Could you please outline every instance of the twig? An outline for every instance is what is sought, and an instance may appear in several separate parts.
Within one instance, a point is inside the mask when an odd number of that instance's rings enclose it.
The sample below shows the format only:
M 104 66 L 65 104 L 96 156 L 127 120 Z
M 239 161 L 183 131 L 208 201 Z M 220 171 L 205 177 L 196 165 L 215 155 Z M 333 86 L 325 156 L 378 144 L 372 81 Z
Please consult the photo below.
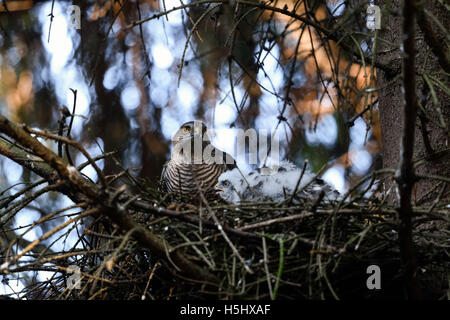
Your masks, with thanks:
M 238 258 L 245 269 L 248 273 L 253 274 L 253 272 L 249 267 L 227 235 L 224 230 L 223 226 L 222 225 L 217 218 L 213 210 L 212 211 L 202 192 L 200 192 L 200 196 L 205 205 L 206 206 L 209 213 L 212 217 L 218 229 L 234 253 Z
M 267 248 L 266 239 L 264 236 L 262 239 L 263 254 L 264 264 L 264 268 L 266 275 L 269 292 L 271 298 L 273 301 L 273 294 L 271 282 L 271 275 L 268 268 L 268 259 Z
M 54 6 L 54 2 L 56 1 L 52 0 L 51 11 L 51 12 L 48 16 L 50 17 L 50 21 L 48 33 L 48 44 L 50 40 L 50 38 L 51 30 L 54 17 L 53 12 Z
M 445 72 L 450 73 L 450 60 L 448 56 L 448 50 L 446 47 L 445 42 L 440 41 L 437 36 L 425 14 L 425 10 L 422 2 L 419 2 L 417 12 L 418 24 L 423 34 L 425 41 L 431 49 L 436 57 L 438 58 L 438 62 L 445 71 Z
M 415 131 L 417 111 L 418 106 L 416 93 L 415 62 L 415 43 L 416 11 L 417 9 L 415 0 L 405 1 L 403 8 L 403 44 L 405 55 L 403 59 L 403 80 L 405 104 L 403 114 L 403 131 L 401 143 L 400 159 L 398 168 L 395 177 L 398 187 L 400 199 L 400 203 L 398 209 L 400 221 L 399 230 L 399 239 L 400 253 L 403 269 L 404 282 L 407 289 L 408 297 L 414 299 L 420 299 L 422 295 L 418 286 L 416 278 L 416 261 L 412 239 L 412 225 L 411 221 L 412 211 L 411 200 L 412 190 L 415 183 L 415 176 L 413 163 Z
M 302 219 L 310 216 L 314 215 L 314 212 L 307 212 L 303 213 L 279 218 L 272 219 L 241 227 L 240 230 L 246 230 L 264 227 L 269 226 L 275 224 Z
M 155 274 L 156 268 L 160 266 L 160 263 L 158 262 L 156 263 L 155 263 L 151 271 L 145 288 L 143 293 L 141 297 L 141 300 L 145 300 L 146 299 L 146 295 L 150 282 Z
M 67 134 L 67 138 L 71 139 L 71 132 L 75 115 L 77 98 L 77 90 L 70 88 L 74 96 L 73 107 L 70 121 L 68 127 Z M 74 164 L 70 155 L 68 143 L 65 145 L 65 149 L 67 157 L 68 162 L 73 166 L 74 166 Z
M 92 86 L 93 83 L 95 78 L 95 74 L 97 69 L 100 58 L 100 53 L 104 50 L 105 44 L 109 34 L 112 29 L 115 22 L 119 15 L 121 14 L 124 7 L 127 4 L 128 0 L 125 0 L 120 7 L 120 8 L 113 18 L 113 19 L 105 35 L 100 44 L 99 49 L 96 56 L 94 66 L 92 70 L 92 77 L 90 81 L 89 86 Z
M 297 192 L 298 188 L 306 170 L 306 169 L 308 162 L 306 161 L 304 161 L 304 164 L 300 175 L 293 192 L 289 200 L 289 204 L 292 204 L 294 198 Z
M 101 183 L 103 187 L 106 187 L 106 181 L 103 173 L 97 165 L 92 159 L 89 154 L 84 148 L 81 144 L 69 138 L 63 137 L 50 133 L 51 132 L 42 131 L 30 128 L 26 128 L 26 131 L 35 134 L 39 136 L 46 137 L 57 141 L 61 141 L 65 143 L 66 145 L 70 145 L 78 149 L 87 159 L 95 170 Z M 66 152 L 68 151 L 66 148 Z
M 284 264 L 284 240 L 280 238 L 279 241 L 279 264 L 278 268 L 276 281 L 274 286 L 272 298 L 274 300 L 276 299 L 279 287 L 280 279 L 283 272 Z

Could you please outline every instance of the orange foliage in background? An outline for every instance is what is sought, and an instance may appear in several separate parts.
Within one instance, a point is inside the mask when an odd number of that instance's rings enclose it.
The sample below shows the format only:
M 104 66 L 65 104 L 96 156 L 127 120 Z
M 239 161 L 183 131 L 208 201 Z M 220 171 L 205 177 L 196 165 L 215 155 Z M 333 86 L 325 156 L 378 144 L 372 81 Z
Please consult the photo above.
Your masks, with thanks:
M 89 18 L 91 20 L 96 20 L 103 17 L 107 15 L 108 11 L 113 10 L 113 16 L 117 15 L 121 9 L 123 3 L 118 1 L 110 0 L 106 0 L 103 4 L 95 3 L 93 10 Z M 150 0 L 139 1 L 139 5 L 145 4 L 144 3 L 148 5 L 151 10 L 160 10 L 159 1 Z M 121 22 L 125 21 L 124 20 L 124 15 L 122 11 L 118 17 Z
M 0 12 L 10 12 L 28 10 L 32 8 L 34 4 L 32 0 L 16 0 L 18 1 L 10 0 L 2 0 L 0 3 Z
M 1 78 L 0 96 L 5 96 L 8 109 L 13 120 L 17 121 L 20 119 L 19 112 L 23 111 L 23 108 L 30 110 L 33 106 L 33 100 L 34 96 L 33 89 L 33 76 L 31 72 L 27 70 L 21 72 L 17 78 L 16 72 L 9 67 L 2 65 L 0 78 Z
M 280 43 L 282 58 L 286 61 L 292 60 L 293 55 L 297 54 L 297 64 L 303 67 L 306 80 L 302 87 L 292 87 L 290 92 L 294 97 L 295 109 L 301 114 L 309 114 L 314 119 L 322 115 L 342 111 L 348 111 L 351 115 L 360 113 L 369 105 L 376 102 L 377 97 L 376 92 L 364 92 L 367 89 L 376 87 L 376 71 L 369 65 L 364 66 L 347 60 L 338 44 L 332 40 L 324 40 L 328 37 L 313 27 L 304 25 L 302 21 L 296 20 L 286 14 L 265 10 L 266 19 L 275 19 L 285 25 L 287 36 L 283 38 Z M 372 133 L 376 138 L 376 143 L 370 141 L 366 148 L 372 154 L 379 151 L 381 144 L 381 132 L 376 108 L 372 108 L 370 112 L 365 113 L 366 122 L 372 124 Z M 293 12 L 294 1 L 290 0 L 278 0 L 271 5 L 281 9 L 288 7 L 286 11 Z M 321 5 L 314 11 L 315 19 L 319 22 L 326 20 L 326 5 Z M 308 18 L 306 11 L 312 14 L 305 1 L 295 8 L 295 14 Z M 351 165 L 352 159 L 351 155 L 345 154 L 341 158 L 346 160 L 341 162 L 347 166 Z M 341 98 L 338 94 L 340 89 Z

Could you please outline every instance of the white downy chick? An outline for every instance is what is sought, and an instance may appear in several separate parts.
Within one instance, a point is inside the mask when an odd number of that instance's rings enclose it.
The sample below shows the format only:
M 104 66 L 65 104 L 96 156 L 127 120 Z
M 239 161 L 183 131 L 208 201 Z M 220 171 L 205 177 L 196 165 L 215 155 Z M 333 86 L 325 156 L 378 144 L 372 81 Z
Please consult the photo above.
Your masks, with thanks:
M 290 197 L 294 191 L 302 173 L 302 169 L 288 161 L 282 161 L 278 167 L 266 168 L 260 168 L 247 174 L 243 174 L 236 168 L 232 170 L 224 172 L 219 178 L 218 184 L 216 188 L 219 192 L 220 196 L 227 202 L 237 204 L 244 202 L 274 201 L 278 202 Z M 324 200 L 336 200 L 339 193 L 332 188 L 320 179 L 315 179 L 315 175 L 308 170 L 305 170 L 297 188 L 297 192 L 303 189 L 303 191 L 297 194 L 297 197 L 312 198 L 317 197 L 322 189 L 325 193 Z M 304 189 L 307 184 L 308 186 Z

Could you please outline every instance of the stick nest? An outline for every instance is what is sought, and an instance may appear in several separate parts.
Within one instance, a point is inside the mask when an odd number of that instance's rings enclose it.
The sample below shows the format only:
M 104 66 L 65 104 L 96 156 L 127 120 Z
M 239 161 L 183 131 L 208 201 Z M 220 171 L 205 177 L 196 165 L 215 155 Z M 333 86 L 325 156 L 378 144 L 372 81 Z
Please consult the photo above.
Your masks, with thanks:
M 36 279 L 22 291 L 22 296 L 33 299 L 205 299 L 209 298 L 230 299 L 301 299 L 402 298 L 401 263 L 398 245 L 397 218 L 396 210 L 386 204 L 386 195 L 376 191 L 370 198 L 354 190 L 345 195 L 345 201 L 328 202 L 297 199 L 296 201 L 249 203 L 230 205 L 220 200 L 192 199 L 178 199 L 138 182 L 134 197 L 124 196 L 123 190 L 115 194 L 116 200 L 135 222 L 162 240 L 166 255 L 158 255 L 147 248 L 136 238 L 136 228 L 125 231 L 105 216 L 88 215 L 72 225 L 79 233 L 79 241 L 69 250 L 58 251 L 33 250 L 4 273 L 3 281 L 11 281 L 24 272 L 45 270 L 55 272 L 46 280 Z M 444 298 L 449 293 L 448 282 L 450 234 L 448 230 L 449 212 L 447 203 L 435 204 L 431 207 L 414 207 L 413 236 L 418 266 L 417 275 L 428 298 Z M 185 274 L 182 267 L 171 259 L 176 251 L 214 278 L 208 279 L 194 278 Z M 368 290 L 367 279 L 372 275 L 366 271 L 370 265 L 377 265 L 381 271 L 381 290 Z M 73 266 L 78 266 L 81 277 L 78 287 L 68 288 L 71 278 Z M 20 252 L 22 248 L 16 244 L 12 249 Z M 85 212 L 96 205 L 90 204 L 84 208 Z

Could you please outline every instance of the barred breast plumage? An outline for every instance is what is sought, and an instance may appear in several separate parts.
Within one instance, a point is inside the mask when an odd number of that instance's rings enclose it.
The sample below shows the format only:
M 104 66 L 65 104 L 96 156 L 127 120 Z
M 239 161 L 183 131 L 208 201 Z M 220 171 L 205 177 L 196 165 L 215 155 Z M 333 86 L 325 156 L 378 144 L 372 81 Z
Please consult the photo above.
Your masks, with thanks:
M 225 171 L 236 167 L 234 159 L 229 155 L 212 146 L 208 135 L 206 126 L 201 121 L 191 121 L 182 125 L 173 138 L 173 148 L 170 160 L 165 165 L 161 177 L 161 184 L 164 189 L 172 193 L 190 196 L 196 195 L 201 190 L 204 194 L 213 190 L 218 181 L 219 176 Z M 203 152 L 207 148 L 208 153 L 212 158 L 205 159 Z M 198 143 L 198 154 L 191 152 L 195 149 L 193 145 Z
M 204 193 L 212 190 L 217 183 L 219 176 L 225 171 L 226 167 L 221 165 L 211 164 L 189 164 L 177 163 L 174 161 L 170 160 L 167 164 L 163 172 L 163 180 L 167 191 L 187 195 L 196 194 L 200 188 Z

